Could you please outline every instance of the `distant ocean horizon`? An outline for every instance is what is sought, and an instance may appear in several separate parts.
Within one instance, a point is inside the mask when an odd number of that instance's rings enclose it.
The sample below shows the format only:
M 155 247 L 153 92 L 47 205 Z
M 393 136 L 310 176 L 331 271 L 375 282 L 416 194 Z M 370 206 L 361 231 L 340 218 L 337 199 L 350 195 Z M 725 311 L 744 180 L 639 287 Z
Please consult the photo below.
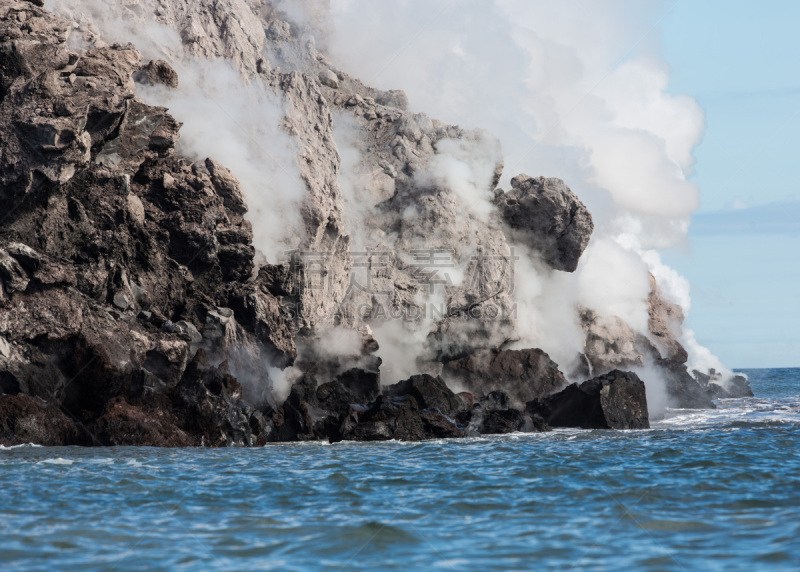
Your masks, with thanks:
M 669 410 L 665 418 L 643 431 L 556 430 L 552 432 L 411 443 L 278 444 L 255 449 L 55 448 L 24 446 L 0 449 L 0 559 L 4 569 L 115 570 L 178 567 L 201 570 L 260 568 L 284 570 L 450 568 L 462 569 L 595 568 L 675 570 L 696 569 L 794 570 L 800 560 L 800 368 L 736 369 L 748 375 L 756 397 L 718 401 L 716 410 Z

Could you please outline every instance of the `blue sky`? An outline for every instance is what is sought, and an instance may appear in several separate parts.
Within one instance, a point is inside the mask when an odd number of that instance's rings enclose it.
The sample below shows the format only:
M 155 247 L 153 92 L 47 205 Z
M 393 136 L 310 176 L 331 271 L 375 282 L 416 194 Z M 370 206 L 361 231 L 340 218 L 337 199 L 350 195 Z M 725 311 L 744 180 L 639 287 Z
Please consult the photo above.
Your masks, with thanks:
M 694 219 L 687 246 L 665 253 L 664 260 L 691 280 L 693 304 L 687 322 L 701 341 L 731 367 L 800 367 L 800 141 L 800 2 L 771 0 L 763 1 L 680 0 L 661 23 L 665 57 L 672 68 L 671 92 L 692 94 L 705 110 L 707 129 L 701 145 L 694 151 L 697 162 L 693 179 L 701 189 L 702 205 Z

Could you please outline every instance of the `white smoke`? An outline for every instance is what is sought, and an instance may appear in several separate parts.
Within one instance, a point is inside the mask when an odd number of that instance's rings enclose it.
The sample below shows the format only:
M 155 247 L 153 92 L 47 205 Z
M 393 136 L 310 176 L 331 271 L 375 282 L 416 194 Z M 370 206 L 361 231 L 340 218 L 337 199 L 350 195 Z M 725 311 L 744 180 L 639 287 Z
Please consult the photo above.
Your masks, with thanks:
M 230 61 L 202 59 L 186 54 L 177 31 L 154 20 L 155 4 L 146 2 L 129 6 L 97 0 L 48 0 L 47 8 L 76 23 L 84 34 L 99 45 L 107 45 L 108 40 L 133 43 L 146 59 L 163 59 L 172 65 L 179 75 L 179 88 L 171 89 L 161 86 L 137 86 L 136 95 L 148 104 L 165 106 L 176 119 L 183 123 L 177 149 L 183 156 L 200 161 L 209 156 L 231 170 L 239 180 L 248 205 L 247 217 L 253 225 L 255 247 L 273 264 L 283 257 L 283 252 L 299 243 L 302 224 L 299 206 L 306 191 L 296 165 L 296 143 L 279 126 L 286 113 L 285 105 L 278 94 L 259 80 L 247 81 Z M 92 47 L 84 42 L 82 48 Z
M 506 168 L 500 185 L 507 187 L 510 178 L 522 172 L 563 178 L 592 212 L 597 230 L 574 275 L 550 271 L 518 245 L 516 292 L 522 338 L 516 345 L 541 347 L 566 369 L 583 347 L 583 337 L 574 316 L 577 305 L 587 306 L 605 316 L 618 315 L 640 333 L 647 335 L 648 272 L 654 272 L 663 296 L 689 309 L 688 282 L 662 263 L 657 251 L 685 240 L 690 215 L 699 205 L 699 189 L 688 180 L 694 160 L 691 152 L 704 134 L 704 115 L 694 98 L 668 93 L 669 69 L 658 53 L 659 23 L 669 7 L 660 1 L 572 0 L 561 2 L 510 0 L 453 2 L 422 0 L 388 3 L 363 0 L 331 0 L 334 29 L 327 46 L 335 62 L 370 85 L 383 89 L 401 88 L 406 90 L 412 110 L 423 109 L 433 117 L 465 127 L 483 127 L 501 140 Z M 706 354 L 687 336 L 692 357 Z M 480 194 L 467 190 L 476 206 L 482 204 Z M 663 402 L 649 386 L 654 402 Z
M 276 93 L 259 81 L 246 84 L 231 63 L 223 60 L 199 60 L 186 58 L 173 63 L 179 74 L 179 88 L 175 90 L 159 86 L 139 86 L 136 93 L 147 103 L 168 107 L 175 118 L 183 123 L 178 151 L 189 158 L 200 159 L 211 157 L 230 169 L 240 181 L 248 206 L 247 218 L 253 223 L 254 245 L 274 264 L 288 248 L 299 243 L 302 237 L 296 233 L 303 228 L 299 207 L 306 190 L 295 165 L 296 143 L 278 127 L 286 113 L 283 104 Z
M 503 161 L 499 143 L 484 130 L 467 134 L 463 139 L 444 138 L 437 142 L 435 148 L 436 153 L 424 170 L 415 173 L 414 182 L 421 187 L 436 187 L 456 194 L 465 212 L 484 222 L 488 222 L 491 214 L 495 209 L 491 202 L 494 197 L 492 183 L 495 166 Z

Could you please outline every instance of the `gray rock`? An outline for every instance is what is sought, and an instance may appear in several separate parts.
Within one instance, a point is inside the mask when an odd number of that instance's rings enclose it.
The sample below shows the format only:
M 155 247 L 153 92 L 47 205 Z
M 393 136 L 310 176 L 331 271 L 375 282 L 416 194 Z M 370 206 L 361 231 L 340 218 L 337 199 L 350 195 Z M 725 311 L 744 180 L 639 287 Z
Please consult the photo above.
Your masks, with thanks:
M 554 178 L 532 177 L 525 175 L 518 175 L 511 180 L 512 190 L 496 197 L 495 202 L 504 220 L 522 240 L 541 253 L 544 260 L 552 267 L 557 270 L 572 272 L 577 268 L 578 261 L 588 243 L 594 227 L 591 215 L 588 210 L 562 180 Z
M 138 82 L 147 85 L 164 85 L 171 88 L 178 88 L 178 75 L 172 67 L 166 62 L 162 60 L 152 60 L 132 76 Z
M 339 85 L 339 80 L 336 74 L 332 71 L 328 69 L 323 69 L 318 76 L 321 83 L 333 89 L 338 89 Z
M 117 308 L 123 311 L 127 310 L 131 307 L 131 303 L 128 297 L 124 292 L 118 292 L 114 294 L 112 302 Z
M 176 322 L 175 326 L 178 332 L 185 335 L 191 343 L 200 343 L 203 339 L 202 335 L 196 327 L 190 322 L 183 320 Z

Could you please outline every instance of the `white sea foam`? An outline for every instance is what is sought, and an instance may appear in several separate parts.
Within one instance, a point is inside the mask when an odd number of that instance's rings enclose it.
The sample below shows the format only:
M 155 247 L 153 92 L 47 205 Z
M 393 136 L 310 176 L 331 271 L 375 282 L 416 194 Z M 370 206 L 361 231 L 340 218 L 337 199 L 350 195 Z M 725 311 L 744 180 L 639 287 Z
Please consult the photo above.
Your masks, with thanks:
M 24 448 L 38 448 L 43 446 L 32 443 L 27 443 L 25 444 L 21 444 L 9 446 L 0 445 L 0 450 L 10 450 Z
M 60 465 L 64 465 L 68 466 L 73 464 L 75 462 L 72 460 L 59 457 L 58 458 L 46 459 L 39 462 L 36 464 Z

